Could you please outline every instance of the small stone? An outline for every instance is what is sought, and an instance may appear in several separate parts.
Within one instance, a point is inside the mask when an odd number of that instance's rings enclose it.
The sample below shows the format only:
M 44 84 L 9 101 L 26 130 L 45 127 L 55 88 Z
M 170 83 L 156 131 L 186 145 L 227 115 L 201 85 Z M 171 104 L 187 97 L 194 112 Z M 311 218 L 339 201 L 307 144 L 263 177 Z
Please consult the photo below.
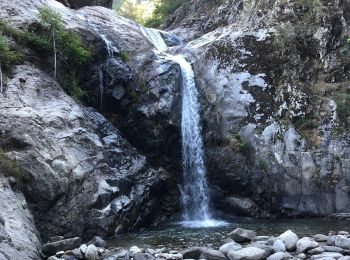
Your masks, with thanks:
M 152 249 L 146 249 L 146 252 L 152 255 L 155 255 L 156 253 L 156 251 Z
M 329 238 L 329 236 L 321 234 L 317 234 L 311 237 L 317 242 L 327 242 Z
M 55 255 L 60 258 L 61 257 L 66 253 L 63 251 L 59 251 L 58 253 L 57 251 Z
M 95 236 L 90 243 L 95 245 L 96 247 L 105 248 L 107 247 L 107 244 L 105 240 L 99 236 Z
M 179 252 L 175 250 L 171 250 L 170 249 L 169 254 L 177 254 Z
M 313 260 L 325 258 L 325 259 L 330 258 L 330 259 L 334 258 L 332 259 L 337 259 L 343 256 L 342 254 L 338 253 L 328 252 L 324 252 L 324 253 L 316 255 L 311 256 L 311 258 L 309 259 Z
M 202 258 L 208 260 L 226 260 L 226 256 L 221 252 L 213 249 L 207 248 L 202 248 L 202 252 L 200 256 L 200 258 Z
M 129 249 L 130 253 L 135 254 L 143 252 L 142 251 L 139 247 L 135 246 L 133 246 Z
M 335 246 L 340 247 L 346 249 L 350 249 L 350 239 L 342 235 L 337 235 L 335 239 Z
M 327 252 L 332 252 L 343 253 L 345 250 L 342 248 L 334 246 L 322 246 L 323 249 Z
M 301 253 L 297 255 L 297 258 L 302 259 L 306 259 L 307 258 L 306 254 L 302 253 Z
M 339 230 L 338 235 L 342 235 L 345 236 L 349 235 L 349 232 L 345 231 L 340 231 Z
M 154 256 L 150 255 L 152 254 L 144 253 L 137 253 L 135 254 L 133 259 L 136 260 L 153 260 L 155 259 Z
M 284 252 L 286 251 L 286 247 L 284 243 L 280 240 L 278 239 L 274 242 L 273 247 L 274 251 L 277 252 Z
M 83 255 L 84 254 L 85 254 L 87 250 L 87 245 L 86 244 L 82 244 L 79 248 L 79 249 Z
M 200 256 L 202 252 L 201 247 L 193 247 L 182 251 L 181 254 L 182 254 L 184 259 L 199 259 Z
M 105 252 L 105 249 L 103 248 L 97 248 L 97 251 L 100 256 Z
M 299 239 L 297 235 L 293 232 L 290 230 L 289 230 L 285 232 L 278 237 L 281 241 L 285 244 L 287 251 L 292 251 L 296 249 L 296 245 Z
M 84 256 L 83 255 L 80 249 L 78 248 L 77 248 L 72 251 L 73 255 L 74 256 L 79 259 L 83 259 Z
M 302 253 L 310 249 L 311 249 L 315 248 L 319 246 L 319 243 L 315 241 L 309 237 L 302 237 L 297 243 L 297 251 L 300 253 Z
M 88 260 L 98 260 L 99 258 L 99 257 L 96 246 L 92 244 L 88 246 L 85 254 L 85 258 Z
M 335 240 L 336 236 L 334 235 L 330 236 L 329 236 L 327 241 L 327 245 L 330 246 L 334 246 L 335 244 Z
M 240 228 L 236 228 L 235 230 L 228 234 L 230 238 L 231 238 L 236 242 L 247 242 L 251 241 L 255 236 L 256 238 L 256 232 L 254 231 Z
M 123 250 L 121 251 L 113 256 L 115 257 L 113 258 L 118 259 L 127 259 L 131 258 L 129 256 L 129 252 L 127 250 Z
M 291 259 L 291 255 L 289 253 L 283 252 L 278 252 L 268 257 L 266 260 L 284 260 Z
M 244 248 L 240 250 L 234 251 L 229 251 L 227 257 L 231 260 L 262 260 L 267 258 L 268 254 L 265 250 L 259 248 L 253 247 L 247 247 L 249 248 Z
M 219 248 L 219 250 L 222 254 L 227 255 L 228 252 L 230 251 L 234 251 L 242 249 L 242 246 L 239 244 L 235 242 L 229 242 L 231 243 L 227 243 L 223 245 Z
M 252 242 L 261 241 L 265 241 L 270 239 L 272 237 L 266 236 L 257 236 L 253 238 L 252 241 Z
M 61 260 L 55 256 L 52 256 L 47 259 L 48 260 Z
M 307 251 L 308 254 L 313 255 L 321 254 L 326 251 L 321 247 L 317 247 L 312 249 L 311 249 Z

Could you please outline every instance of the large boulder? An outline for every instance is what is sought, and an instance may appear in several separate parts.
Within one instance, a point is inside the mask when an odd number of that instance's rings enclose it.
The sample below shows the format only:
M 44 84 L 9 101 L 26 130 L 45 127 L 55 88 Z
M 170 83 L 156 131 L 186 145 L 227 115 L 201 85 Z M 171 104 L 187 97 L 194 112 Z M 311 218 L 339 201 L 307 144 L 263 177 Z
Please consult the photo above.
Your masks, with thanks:
M 289 230 L 285 232 L 278 237 L 281 241 L 285 244 L 287 251 L 292 251 L 296 249 L 297 243 L 299 239 L 297 235 L 293 232 L 290 230 Z
M 304 237 L 299 240 L 298 239 L 297 246 L 297 250 L 299 253 L 303 253 L 310 249 L 313 249 L 318 247 L 319 245 L 320 244 L 312 239 L 313 238 L 308 237 Z
M 219 248 L 219 250 L 222 254 L 227 255 L 229 251 L 233 251 L 242 249 L 242 246 L 239 244 L 235 242 L 230 242 L 228 243 L 227 243 L 223 245 Z
M 231 260 L 262 260 L 267 258 L 268 254 L 265 250 L 259 248 L 253 247 L 247 247 L 249 248 L 240 249 L 242 250 L 230 251 L 227 256 Z
M 256 236 L 256 232 L 252 230 L 250 230 L 239 228 L 237 228 L 230 233 L 227 235 L 231 238 L 236 242 L 246 242 L 250 241 Z
M 51 256 L 56 254 L 57 252 L 64 251 L 72 250 L 79 247 L 82 243 L 82 239 L 78 237 L 74 237 L 76 238 L 65 239 L 54 242 L 50 242 L 46 244 L 43 245 L 42 250 L 43 254 L 47 256 Z
M 337 235 L 335 239 L 335 246 L 340 247 L 344 249 L 350 249 L 350 239 L 342 235 Z

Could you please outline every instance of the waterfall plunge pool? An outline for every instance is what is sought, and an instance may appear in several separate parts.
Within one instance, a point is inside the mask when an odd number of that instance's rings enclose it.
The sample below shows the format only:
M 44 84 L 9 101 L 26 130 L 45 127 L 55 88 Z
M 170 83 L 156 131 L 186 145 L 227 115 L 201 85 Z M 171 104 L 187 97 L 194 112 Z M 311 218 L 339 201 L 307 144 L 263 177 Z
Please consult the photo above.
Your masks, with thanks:
M 190 227 L 177 223 L 170 223 L 161 227 L 155 228 L 144 229 L 140 231 L 127 234 L 121 235 L 116 238 L 111 238 L 108 242 L 108 247 L 112 254 L 121 249 L 128 249 L 132 246 L 137 246 L 141 248 L 148 248 L 157 249 L 165 247 L 169 249 L 179 250 L 195 246 L 203 246 L 217 248 L 223 244 L 224 239 L 228 237 L 228 234 L 236 228 L 241 228 L 254 230 L 260 235 L 277 236 L 289 229 L 296 233 L 299 237 L 317 234 L 328 234 L 329 231 L 350 231 L 349 221 L 341 220 L 329 220 L 322 218 L 284 219 L 267 219 L 259 220 L 248 218 L 237 218 L 231 220 L 224 225 L 212 227 Z

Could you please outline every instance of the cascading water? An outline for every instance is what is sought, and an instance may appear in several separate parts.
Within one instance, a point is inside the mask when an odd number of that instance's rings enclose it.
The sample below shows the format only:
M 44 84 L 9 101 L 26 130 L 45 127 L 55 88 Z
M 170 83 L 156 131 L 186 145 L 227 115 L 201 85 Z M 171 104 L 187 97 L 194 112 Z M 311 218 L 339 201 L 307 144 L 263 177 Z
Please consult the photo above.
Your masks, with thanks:
M 159 30 L 152 29 L 141 27 L 141 30 L 150 42 L 155 46 L 157 50 L 165 54 L 170 59 L 179 64 L 182 72 L 182 144 L 183 170 L 183 184 L 181 187 L 181 197 L 183 210 L 182 221 L 183 225 L 194 227 L 204 227 L 221 225 L 225 222 L 212 220 L 209 208 L 209 193 L 204 162 L 204 158 L 202 134 L 202 130 L 200 122 L 200 111 L 199 94 L 195 84 L 195 77 L 191 66 L 182 55 L 178 55 L 174 56 L 163 52 L 169 50 L 161 35 Z
M 112 42 L 108 40 L 107 36 L 104 34 L 102 34 L 100 29 L 96 24 L 91 21 L 87 15 L 83 14 L 79 14 L 81 18 L 85 20 L 91 29 L 100 36 L 105 45 L 107 51 L 108 59 L 112 59 L 113 57 L 113 53 L 118 51 L 115 47 Z M 104 98 L 103 100 L 104 94 L 104 81 L 103 68 L 101 65 L 99 68 L 99 96 L 100 94 L 99 101 L 99 108 L 101 112 L 103 110 Z

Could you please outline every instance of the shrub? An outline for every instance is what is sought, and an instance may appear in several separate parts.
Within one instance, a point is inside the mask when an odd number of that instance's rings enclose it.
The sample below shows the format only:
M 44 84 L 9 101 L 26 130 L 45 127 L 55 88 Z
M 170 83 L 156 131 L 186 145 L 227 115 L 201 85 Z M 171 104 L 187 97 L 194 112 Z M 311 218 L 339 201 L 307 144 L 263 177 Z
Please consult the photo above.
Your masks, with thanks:
M 145 25 L 149 27 L 159 27 L 163 24 L 165 23 L 166 19 L 170 16 L 183 4 L 189 1 L 190 0 L 159 0 L 154 11 L 152 16 L 148 19 L 146 20 Z
M 349 126 L 350 112 L 350 94 L 348 93 L 342 93 L 344 94 L 339 94 L 337 98 L 336 97 L 337 109 L 338 116 L 341 122 L 347 126 Z

